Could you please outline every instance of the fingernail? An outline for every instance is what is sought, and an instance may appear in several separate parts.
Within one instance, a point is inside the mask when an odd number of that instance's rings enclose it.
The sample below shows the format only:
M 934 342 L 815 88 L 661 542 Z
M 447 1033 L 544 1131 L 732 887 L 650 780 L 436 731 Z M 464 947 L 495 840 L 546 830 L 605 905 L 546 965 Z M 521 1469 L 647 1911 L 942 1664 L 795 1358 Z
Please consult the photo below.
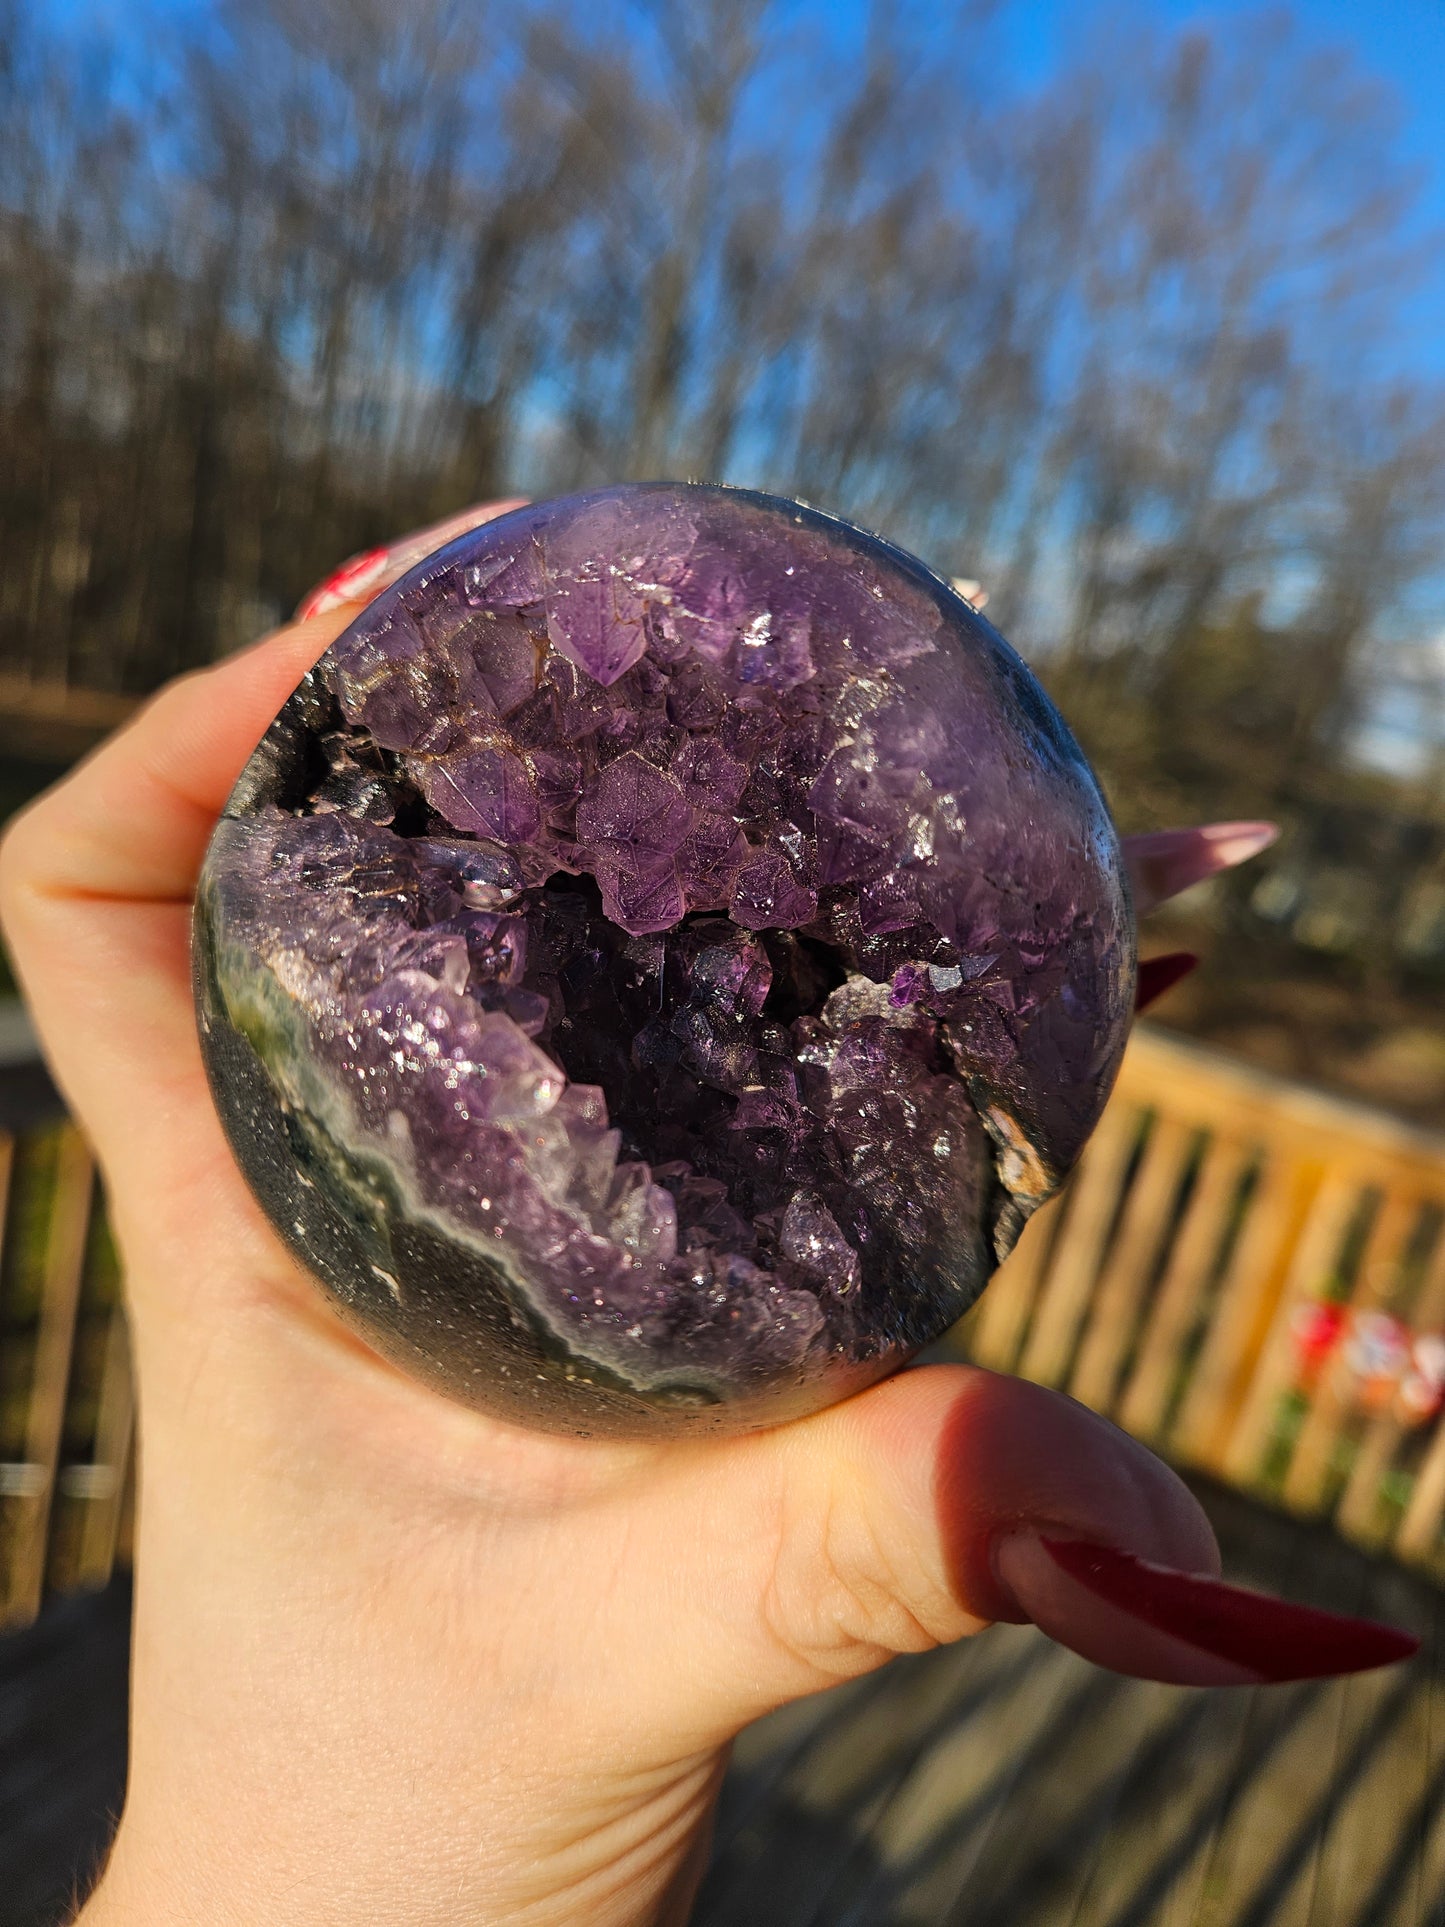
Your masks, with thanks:
M 351 603 L 366 603 L 417 564 L 455 538 L 523 504 L 519 499 L 496 503 L 472 506 L 445 520 L 409 534 L 388 545 L 353 556 L 320 583 L 299 603 L 294 620 L 304 621 Z
M 1279 825 L 1261 820 L 1203 825 L 1200 833 L 1212 847 L 1220 869 L 1242 864 L 1272 845 L 1280 837 Z
M 1197 967 L 1199 959 L 1194 953 L 1178 952 L 1147 959 L 1141 959 L 1138 966 L 1135 1010 L 1137 1014 L 1156 1001 Z
M 1373 1621 L 1325 1612 L 1140 1559 L 1114 1547 L 1034 1532 L 1013 1532 L 998 1542 L 993 1559 L 999 1581 L 1027 1617 L 1053 1638 L 1098 1663 L 1133 1676 L 1196 1686 L 1273 1683 L 1347 1674 L 1401 1661 L 1417 1651 L 1420 1641 L 1405 1631 Z
M 305 621 L 339 607 L 350 601 L 360 601 L 384 585 L 390 549 L 378 548 L 350 558 L 307 595 L 297 607 L 295 621 Z
M 1273 843 L 1279 835 L 1278 825 L 1263 821 L 1215 823 L 1193 828 L 1162 831 L 1124 838 L 1123 851 L 1133 885 L 1136 911 L 1142 916 L 1167 899 L 1227 869 L 1243 863 Z

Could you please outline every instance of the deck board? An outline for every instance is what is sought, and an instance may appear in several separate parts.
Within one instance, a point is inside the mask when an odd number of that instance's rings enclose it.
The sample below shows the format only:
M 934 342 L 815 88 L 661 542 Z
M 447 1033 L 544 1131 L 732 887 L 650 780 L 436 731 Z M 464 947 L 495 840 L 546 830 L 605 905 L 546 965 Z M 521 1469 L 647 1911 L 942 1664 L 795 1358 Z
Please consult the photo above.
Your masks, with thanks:
M 0 1637 L 0 1927 L 53 1927 L 78 1883 L 86 1881 L 105 1849 L 124 1786 L 130 1585 L 120 1578 L 103 1592 L 52 1603 L 32 1627 Z
M 853 1695 L 840 1722 L 832 1695 L 785 1715 L 787 1771 L 768 1781 L 773 1721 L 745 1736 L 728 1789 L 726 1813 L 747 1813 L 744 1824 L 722 1828 L 695 1922 L 702 1927 L 1188 1927 L 1443 1927 L 1445 1916 L 1445 1620 L 1440 1594 L 1414 1577 L 1368 1559 L 1325 1531 L 1210 1487 L 1204 1490 L 1233 1577 L 1321 1604 L 1390 1616 L 1423 1632 L 1427 1647 L 1410 1666 L 1353 1680 L 1207 1693 L 1114 1679 L 1057 1650 L 1028 1629 L 998 1627 L 967 1647 L 906 1662 L 907 1686 Z

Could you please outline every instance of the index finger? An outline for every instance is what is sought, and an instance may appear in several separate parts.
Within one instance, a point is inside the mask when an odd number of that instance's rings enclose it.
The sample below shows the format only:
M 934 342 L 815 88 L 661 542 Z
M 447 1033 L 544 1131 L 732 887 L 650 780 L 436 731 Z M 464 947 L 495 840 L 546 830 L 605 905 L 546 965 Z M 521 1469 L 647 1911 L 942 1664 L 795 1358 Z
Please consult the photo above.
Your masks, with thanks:
M 314 598 L 307 616 L 222 663 L 170 683 L 138 715 L 20 818 L 6 837 L 1 884 L 9 916 L 26 894 L 95 901 L 188 902 L 216 819 L 250 754 L 302 677 L 365 602 L 452 538 L 519 505 L 508 500 L 475 507 L 378 551 L 377 565 L 345 595 Z
M 158 1156 L 162 1139 L 194 1131 L 206 1114 L 190 994 L 189 907 L 215 821 L 252 751 L 296 686 L 366 599 L 386 585 L 376 579 L 357 597 L 282 630 L 231 659 L 173 682 L 65 779 L 15 819 L 0 847 L 0 917 L 57 1081 L 101 1149 Z M 414 537 L 390 551 L 398 575 L 417 562 Z M 473 525 L 512 505 L 471 511 Z
M 0 846 L 0 911 L 12 956 L 54 1077 L 108 1168 L 161 1173 L 174 1191 L 180 1166 L 209 1140 L 219 1141 L 202 1076 L 190 993 L 189 906 L 209 838 L 240 769 L 291 690 L 348 618 L 340 612 L 274 636 L 242 656 L 168 686 L 135 719 L 17 819 Z
M 125 727 L 95 750 L 69 777 L 21 815 L 6 836 L 1 871 L 7 923 L 25 926 L 27 898 L 165 902 L 189 901 L 211 831 L 244 764 L 300 679 L 314 665 L 352 613 L 339 609 L 284 630 L 214 668 L 194 672 L 167 686 Z

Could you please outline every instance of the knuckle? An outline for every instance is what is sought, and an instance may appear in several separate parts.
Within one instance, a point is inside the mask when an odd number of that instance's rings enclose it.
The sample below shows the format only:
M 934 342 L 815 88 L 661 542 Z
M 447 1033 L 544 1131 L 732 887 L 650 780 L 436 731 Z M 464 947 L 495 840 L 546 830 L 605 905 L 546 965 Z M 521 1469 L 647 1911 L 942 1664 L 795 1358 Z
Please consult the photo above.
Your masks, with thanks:
M 861 1501 L 832 1491 L 785 1505 L 779 1521 L 764 1603 L 764 1618 L 771 1636 L 823 1681 L 844 1679 L 865 1671 L 900 1653 L 925 1651 L 966 1631 L 968 1623 L 951 1598 L 925 1571 L 925 1562 L 885 1531 Z
M 213 667 L 205 666 L 181 672 L 163 684 L 144 699 L 111 741 L 124 737 L 147 745 L 164 742 L 175 722 L 188 709 L 194 689 L 214 674 Z
M 46 798 L 20 811 L 0 833 L 0 925 L 12 939 L 23 920 L 23 909 L 34 894 L 43 872 L 42 858 L 46 840 L 45 818 Z
M 183 712 L 191 686 L 208 672 L 201 669 L 174 679 L 151 697 L 99 752 L 15 814 L 0 830 L 0 928 L 12 943 L 19 941 L 48 897 L 66 895 L 63 860 L 57 860 L 68 844 L 67 825 L 74 816 L 84 783 L 95 783 L 96 773 L 111 744 L 128 737 L 136 745 L 143 762 L 146 742 L 165 741 Z

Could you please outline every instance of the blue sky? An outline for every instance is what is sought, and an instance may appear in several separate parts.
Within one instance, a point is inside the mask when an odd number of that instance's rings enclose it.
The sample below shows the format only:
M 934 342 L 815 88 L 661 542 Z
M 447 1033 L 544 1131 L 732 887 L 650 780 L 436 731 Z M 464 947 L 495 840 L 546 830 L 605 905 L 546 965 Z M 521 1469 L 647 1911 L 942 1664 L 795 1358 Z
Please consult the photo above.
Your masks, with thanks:
M 1311 40 L 1347 46 L 1397 94 L 1403 111 L 1407 148 L 1434 176 L 1431 200 L 1445 217 L 1445 0 L 1297 0 L 1283 11 L 1299 22 Z M 999 0 L 994 28 L 1013 78 L 1026 84 L 1047 78 L 1071 47 L 1112 16 L 1128 10 L 1113 0 Z M 122 40 L 144 45 L 157 20 L 193 18 L 210 10 L 206 0 L 32 0 L 38 11 L 83 31 L 94 22 Z M 1260 0 L 1135 0 L 1133 12 L 1159 23 L 1180 26 L 1262 12 Z M 848 23 L 866 15 L 869 0 L 796 0 L 798 15 Z M 957 0 L 923 0 L 915 16 L 926 21 L 936 8 L 940 17 L 957 17 Z
M 1283 12 L 1296 23 L 1306 44 L 1349 50 L 1362 70 L 1380 81 L 1396 103 L 1403 153 L 1419 170 L 1423 182 L 1418 214 L 1418 231 L 1445 233 L 1445 0 L 1298 0 Z M 1075 54 L 1125 21 L 1142 21 L 1164 30 L 1218 26 L 1267 11 L 1260 0 L 996 0 L 985 43 L 1007 93 L 1047 83 Z M 142 75 L 182 24 L 197 22 L 213 12 L 219 0 L 28 0 L 36 13 L 68 31 L 80 47 L 97 29 L 122 49 Z M 1445 378 L 1445 247 L 1436 248 L 1399 322 L 1398 344 L 1406 361 Z M 1359 745 L 1366 757 L 1399 768 L 1404 751 L 1430 733 L 1415 692 L 1397 692 L 1379 704 Z M 785 12 L 844 51 L 861 34 L 872 0 L 782 0 Z M 956 25 L 969 0 L 896 0 L 919 42 Z M 1424 623 L 1430 648 L 1445 652 L 1438 614 Z M 506 6 L 508 0 L 476 0 L 477 6 Z
M 1438 162 L 1445 139 L 1445 7 L 1440 0 L 1299 0 L 1288 10 L 1314 39 L 1352 46 L 1363 64 L 1397 88 L 1413 126 L 1414 143 L 1422 158 L 1432 153 Z M 1004 11 L 1004 29 L 1021 73 L 1046 74 L 1075 35 L 1106 8 L 1087 0 L 1021 0 Z M 1245 0 L 1217 0 L 1211 5 L 1190 4 L 1190 0 L 1153 0 L 1138 10 L 1159 21 L 1183 25 L 1261 11 Z
M 1423 178 L 1415 227 L 1420 233 L 1445 232 L 1445 0 L 1295 0 L 1293 5 L 1271 5 L 1265 0 L 998 0 L 994 32 L 1009 80 L 1025 87 L 1047 81 L 1074 50 L 1121 19 L 1140 18 L 1167 29 L 1221 25 L 1245 16 L 1269 14 L 1296 21 L 1305 40 L 1315 46 L 1349 50 L 1362 70 L 1380 81 L 1398 111 L 1402 153 Z M 1432 251 L 1432 264 L 1416 290 L 1406 321 L 1414 353 L 1431 369 L 1445 374 L 1445 246 Z M 800 0 L 804 10 L 866 12 L 867 0 Z M 934 8 L 952 11 L 947 0 L 923 0 L 919 15 L 930 18 Z
M 1294 0 L 1293 6 L 1271 9 L 1293 18 L 1311 43 L 1345 47 L 1396 96 L 1404 151 L 1426 179 L 1420 206 L 1420 225 L 1445 229 L 1445 0 Z M 1130 15 L 1165 27 L 1204 26 L 1270 10 L 1259 0 L 1093 0 L 994 0 L 995 14 L 989 33 L 1010 85 L 1026 87 L 1047 80 L 1076 46 Z M 165 33 L 165 22 L 197 18 L 213 10 L 209 0 L 30 0 L 37 9 L 83 36 L 95 26 L 145 60 Z M 1411 331 L 1423 360 L 1445 371 L 1445 252 L 1443 248 L 1415 298 Z M 792 0 L 795 18 L 812 21 L 846 37 L 859 28 L 870 10 L 870 0 Z M 902 0 L 905 10 L 926 35 L 929 21 L 957 22 L 962 0 Z
M 1295 19 L 1311 42 L 1351 49 L 1363 70 L 1376 76 L 1397 99 L 1404 152 L 1425 178 L 1421 202 L 1421 219 L 1445 227 L 1445 0 L 1300 0 L 1277 11 Z M 1072 47 L 1103 20 L 1122 10 L 1110 0 L 1016 0 L 1000 8 L 1000 29 L 1013 73 L 1024 83 L 1045 79 Z M 1209 24 L 1264 11 L 1258 0 L 1142 0 L 1133 10 L 1155 22 L 1174 27 Z M 1429 285 L 1420 290 L 1421 341 L 1445 363 L 1445 254 L 1443 250 Z
M 1353 46 L 1362 62 L 1397 89 L 1412 125 L 1411 144 L 1420 156 L 1440 164 L 1445 143 L 1445 0 L 1298 0 L 1288 11 L 1314 39 Z M 1113 0 L 1001 0 L 997 27 L 1017 78 L 1044 79 L 1073 42 L 1103 16 L 1120 10 Z M 103 23 L 120 38 L 144 37 L 155 18 L 195 16 L 208 11 L 206 0 L 32 0 L 37 10 L 71 24 Z M 1217 0 L 1202 6 L 1195 0 L 1138 0 L 1136 11 L 1159 22 L 1183 25 L 1261 11 L 1259 0 Z M 841 20 L 865 14 L 868 0 L 797 0 L 799 13 Z M 917 10 L 925 19 L 935 4 L 940 15 L 956 15 L 956 0 L 931 0 Z
M 1396 311 L 1396 347 L 1404 363 L 1445 378 L 1445 247 L 1433 238 L 1445 235 L 1445 0 L 1294 0 L 1292 5 L 1272 5 L 1270 0 L 893 0 L 912 28 L 910 38 L 925 45 L 936 21 L 940 43 L 973 5 L 989 16 L 984 39 L 1008 92 L 1046 83 L 1078 51 L 1126 22 L 1141 21 L 1165 30 L 1226 25 L 1243 17 L 1270 14 L 1295 22 L 1307 46 L 1340 48 L 1353 54 L 1360 69 L 1378 80 L 1397 109 L 1401 153 L 1419 172 L 1421 186 L 1414 227 L 1429 244 L 1418 283 Z M 36 15 L 67 29 L 80 47 L 97 30 L 134 60 L 138 76 L 164 54 L 176 27 L 214 15 L 222 0 L 28 0 Z M 845 50 L 861 35 L 875 0 L 781 0 L 783 12 Z M 508 0 L 473 0 L 479 9 L 506 8 Z

